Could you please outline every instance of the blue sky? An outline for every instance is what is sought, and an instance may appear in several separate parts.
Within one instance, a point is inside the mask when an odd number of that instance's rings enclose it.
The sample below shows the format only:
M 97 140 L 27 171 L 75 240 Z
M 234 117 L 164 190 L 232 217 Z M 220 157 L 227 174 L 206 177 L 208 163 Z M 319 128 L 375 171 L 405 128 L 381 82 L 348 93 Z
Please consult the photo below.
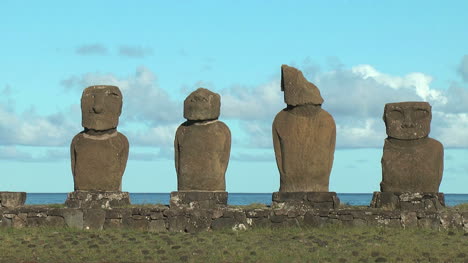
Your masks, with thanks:
M 173 157 L 173 141 L 176 127 L 183 122 L 183 98 L 200 86 L 222 94 L 221 119 L 230 127 L 233 139 L 231 158 L 226 176 L 228 192 L 273 192 L 279 189 L 279 175 L 272 150 L 271 125 L 275 114 L 285 106 L 279 84 L 281 63 L 291 65 L 301 69 L 307 78 L 318 86 L 325 101 L 322 107 L 334 116 L 337 126 L 337 145 L 329 190 L 340 192 L 370 192 L 378 190 L 381 177 L 380 161 L 385 132 L 382 116 L 384 103 L 417 100 L 430 102 L 433 107 L 432 136 L 445 145 L 445 168 L 441 191 L 448 193 L 468 193 L 468 58 L 467 1 L 457 1 L 315 1 L 73 1 L 6 1 L 0 3 L 0 137 L 0 191 L 55 192 L 73 191 L 69 154 L 69 145 L 74 135 L 82 130 L 79 104 L 82 90 L 91 84 L 112 84 L 120 87 L 124 97 L 124 106 L 118 129 L 130 139 L 130 155 L 123 181 L 123 190 L 133 192 L 169 192 L 177 189 Z

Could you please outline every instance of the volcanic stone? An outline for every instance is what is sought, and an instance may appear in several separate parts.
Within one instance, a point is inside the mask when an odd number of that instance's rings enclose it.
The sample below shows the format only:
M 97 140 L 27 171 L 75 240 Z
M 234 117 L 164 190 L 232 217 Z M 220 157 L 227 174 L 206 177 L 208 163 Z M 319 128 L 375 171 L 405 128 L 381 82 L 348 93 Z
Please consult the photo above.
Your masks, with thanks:
M 219 95 L 205 89 L 198 89 L 187 97 L 185 105 L 184 116 L 189 119 L 177 128 L 174 144 L 175 152 L 175 166 L 178 178 L 178 191 L 225 191 L 225 173 L 227 169 L 230 154 L 231 142 L 231 134 L 229 128 L 221 121 L 211 119 L 219 117 Z M 213 104 L 214 100 L 218 100 L 218 102 Z M 218 108 L 212 108 L 214 104 Z
M 273 123 L 273 140 L 276 159 L 280 175 L 280 192 L 327 192 L 329 188 L 329 178 L 333 162 L 336 136 L 336 128 L 334 120 L 330 114 L 321 108 L 322 99 L 315 85 L 306 81 L 301 72 L 291 67 L 282 65 L 282 88 L 285 92 L 285 100 L 288 106 L 277 114 Z M 296 98 L 308 98 L 303 101 L 297 101 Z M 288 90 L 292 90 L 290 94 Z
M 3 207 L 11 208 L 20 206 L 24 205 L 24 204 L 26 200 L 26 192 L 0 192 L 0 208 Z
M 431 113 L 431 107 L 429 103 L 425 102 L 402 102 L 398 103 L 389 103 L 385 105 L 383 118 L 386 126 L 386 133 L 391 138 L 403 140 L 412 140 L 424 138 L 428 136 L 430 131 Z
M 299 105 L 308 104 L 313 104 L 320 105 L 323 103 L 323 99 L 318 88 L 312 83 L 306 80 L 301 71 L 293 67 L 286 65 L 282 65 L 281 70 L 281 91 L 284 91 L 284 100 L 287 105 L 295 106 Z
M 121 191 L 121 186 L 122 178 L 128 157 L 129 145 L 127 138 L 122 134 L 116 130 L 117 125 L 122 106 L 122 95 L 119 89 L 114 86 L 92 86 L 85 89 L 81 100 L 82 116 L 82 124 L 85 129 L 74 137 L 71 144 L 71 157 L 72 171 L 74 179 L 75 190 L 98 191 Z
M 430 129 L 431 111 L 431 106 L 425 102 L 403 102 L 386 104 L 384 115 L 388 138 L 385 140 L 382 161 L 382 173 L 381 192 L 428 192 L 437 193 L 442 179 L 443 167 L 443 156 L 444 152 L 442 144 L 438 141 L 428 137 Z
M 220 114 L 220 95 L 209 90 L 204 88 L 200 88 L 190 94 L 184 101 L 184 118 L 191 121 L 208 120 L 214 120 L 218 118 Z
M 91 86 L 85 89 L 83 92 L 81 100 L 82 120 L 82 126 L 89 129 L 100 131 L 111 129 L 117 127 L 122 108 L 122 94 L 117 86 L 100 85 L 98 86 Z

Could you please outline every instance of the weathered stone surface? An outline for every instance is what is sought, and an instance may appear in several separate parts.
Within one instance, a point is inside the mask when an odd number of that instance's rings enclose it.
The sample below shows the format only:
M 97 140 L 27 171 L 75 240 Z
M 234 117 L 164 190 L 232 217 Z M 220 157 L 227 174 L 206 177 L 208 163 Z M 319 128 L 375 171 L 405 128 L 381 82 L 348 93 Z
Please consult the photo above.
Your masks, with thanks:
M 0 215 L 0 227 L 6 227 L 4 228 L 12 227 L 12 219 L 4 217 L 1 217 Z
M 189 232 L 196 232 L 205 231 L 209 229 L 211 225 L 212 220 L 212 216 L 210 211 L 203 209 L 196 209 L 198 210 L 193 210 L 189 215 L 188 219 L 188 223 L 186 226 L 186 231 Z
M 168 231 L 166 223 L 166 221 L 161 219 L 157 219 L 159 220 L 152 220 L 149 222 L 148 229 L 151 232 L 166 232 Z
M 62 227 L 66 226 L 65 220 L 63 217 L 57 216 L 47 216 L 45 219 L 45 226 L 50 227 Z
M 104 224 L 103 228 L 106 229 L 118 228 L 119 229 L 123 228 L 123 220 L 121 219 L 106 218 Z
M 27 226 L 27 213 L 17 213 L 19 214 L 15 214 L 12 218 L 12 227 L 15 228 L 22 228 Z
M 462 218 L 462 222 L 464 231 L 467 232 L 468 232 L 468 212 L 462 212 L 461 214 Z
M 168 227 L 169 231 L 174 232 L 184 232 L 186 228 L 187 222 L 187 218 L 184 216 L 186 215 L 176 215 L 178 216 L 169 217 L 168 220 Z
M 145 231 L 149 229 L 149 223 L 150 221 L 146 218 L 137 219 L 133 218 L 124 218 L 122 219 L 123 227 L 132 229 L 143 230 Z
M 175 165 L 178 178 L 178 191 L 225 191 L 225 174 L 228 165 L 231 146 L 231 134 L 229 128 L 221 121 L 215 120 L 213 121 L 188 121 L 182 124 L 177 130 L 174 143 L 175 153 Z
M 235 227 L 237 222 L 236 222 L 235 218 L 226 218 L 222 217 L 224 218 L 219 218 L 212 221 L 211 228 L 214 230 L 227 229 L 231 229 Z
M 106 85 L 101 85 L 97 86 L 90 86 L 83 91 L 81 99 L 82 121 L 82 126 L 85 128 L 100 131 L 112 129 L 117 127 L 122 108 L 122 94 L 118 87 Z
M 146 207 L 142 208 L 119 208 L 114 210 L 104 209 L 85 209 L 51 208 L 44 206 L 27 206 L 10 209 L 0 209 L 0 227 L 42 227 L 46 226 L 63 227 L 73 227 L 83 229 L 96 229 L 127 228 L 155 232 L 175 231 L 188 232 L 206 231 L 222 229 L 243 230 L 252 227 L 273 227 L 271 228 L 294 226 L 298 227 L 307 226 L 318 227 L 327 225 L 360 226 L 411 227 L 419 226 L 424 228 L 445 229 L 467 229 L 468 212 L 457 209 L 447 208 L 437 211 L 419 210 L 415 211 L 407 210 L 387 210 L 371 208 L 339 208 L 331 210 L 304 209 L 279 209 L 268 207 L 257 209 L 234 207 L 229 207 L 210 209 L 176 208 L 166 209 Z M 427 195 L 413 195 L 399 194 L 399 201 L 404 202 L 421 202 Z M 152 218 L 155 212 L 162 213 L 162 217 Z
M 280 174 L 280 192 L 328 192 L 329 178 L 333 162 L 336 137 L 336 125 L 331 115 L 320 107 L 323 101 L 318 90 L 313 84 L 306 81 L 301 72 L 291 67 L 283 65 L 282 70 L 282 89 L 285 93 L 285 101 L 289 106 L 277 114 L 273 123 L 272 132 L 276 160 Z
M 81 101 L 82 115 L 82 124 L 85 129 L 74 137 L 71 144 L 71 160 L 72 172 L 74 179 L 75 190 L 106 191 L 121 191 L 122 178 L 128 157 L 129 145 L 127 138 L 116 130 L 122 106 L 122 95 L 119 89 L 114 86 L 91 86 L 84 90 Z
M 272 196 L 272 207 L 276 209 L 278 208 L 299 210 L 316 209 L 326 210 L 339 208 L 340 202 L 338 197 L 335 192 L 274 192 Z
M 430 131 L 431 111 L 431 106 L 425 102 L 403 102 L 399 103 L 390 103 L 385 105 L 384 120 L 386 125 L 388 138 L 385 141 L 382 160 L 382 173 L 381 192 L 438 192 L 442 178 L 443 168 L 443 156 L 444 152 L 442 144 L 434 139 L 427 137 Z
M 418 223 L 417 213 L 413 211 L 410 211 L 406 212 L 402 212 L 401 217 L 401 222 L 402 226 L 406 228 L 411 227 L 415 227 L 419 224 Z
M 196 191 L 178 191 L 176 192 L 171 192 L 170 203 L 170 207 L 200 208 L 203 209 L 222 207 L 227 206 L 228 192 Z
M 402 140 L 413 140 L 425 138 L 429 135 L 431 119 L 432 117 L 430 104 L 426 102 L 399 102 L 397 103 L 387 103 L 385 106 L 383 119 L 386 126 L 386 132 L 389 137 Z
M 87 209 L 84 211 L 83 220 L 83 225 L 84 229 L 94 229 L 101 230 L 103 229 L 106 217 L 106 211 L 102 209 Z
M 83 229 L 84 222 L 83 217 L 83 211 L 80 209 L 61 209 L 60 212 L 65 221 L 66 225 L 71 228 Z
M 308 104 L 313 104 L 320 105 L 323 103 L 323 99 L 318 88 L 312 83 L 306 80 L 301 71 L 293 67 L 286 65 L 282 65 L 281 70 L 281 91 L 284 91 L 284 100 L 286 104 L 293 106 Z
M 442 228 L 447 229 L 452 228 L 459 229 L 463 228 L 463 218 L 461 214 L 460 213 L 456 213 L 452 211 L 445 211 L 440 214 L 440 223 Z
M 218 118 L 220 114 L 220 110 L 221 100 L 220 95 L 209 90 L 203 88 L 199 88 L 190 94 L 184 101 L 184 118 L 191 121 L 209 120 L 213 120 Z
M 436 211 L 442 209 L 445 205 L 444 193 L 430 193 L 408 192 L 374 192 L 370 207 L 377 208 L 383 208 L 389 210 L 399 209 L 409 211 Z
M 0 207 L 12 208 L 24 205 L 24 204 L 26 200 L 26 192 L 0 192 Z
M 70 208 L 86 208 L 90 209 L 101 208 L 110 208 L 122 206 L 130 205 L 130 198 L 128 192 L 122 192 L 118 191 L 114 192 L 92 191 L 75 191 L 69 193 L 65 205 Z

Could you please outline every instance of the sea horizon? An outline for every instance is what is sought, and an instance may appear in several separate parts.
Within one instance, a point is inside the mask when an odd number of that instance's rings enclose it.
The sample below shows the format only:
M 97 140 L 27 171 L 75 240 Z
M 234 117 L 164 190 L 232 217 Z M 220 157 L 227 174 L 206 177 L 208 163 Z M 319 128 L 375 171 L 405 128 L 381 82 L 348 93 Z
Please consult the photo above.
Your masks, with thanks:
M 229 192 L 228 199 L 228 205 L 247 205 L 257 203 L 268 205 L 271 205 L 272 192 L 268 193 L 239 193 Z M 68 192 L 52 193 L 47 193 L 27 192 L 26 205 L 39 205 L 64 203 L 67 197 Z M 130 199 L 132 204 L 158 204 L 169 205 L 170 192 L 156 193 L 130 192 Z M 349 205 L 369 205 L 371 201 L 373 193 L 337 193 L 341 203 Z M 444 193 L 445 197 L 445 202 L 447 206 L 454 206 L 463 203 L 468 203 L 468 194 L 452 193 Z

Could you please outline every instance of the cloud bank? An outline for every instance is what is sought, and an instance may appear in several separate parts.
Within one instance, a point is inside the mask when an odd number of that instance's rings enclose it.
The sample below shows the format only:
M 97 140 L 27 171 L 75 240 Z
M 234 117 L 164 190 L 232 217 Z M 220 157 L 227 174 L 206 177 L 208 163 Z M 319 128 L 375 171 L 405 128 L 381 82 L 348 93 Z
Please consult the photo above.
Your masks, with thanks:
M 358 65 L 347 68 L 341 64 L 332 70 L 324 71 L 309 61 L 305 61 L 304 71 L 306 78 L 318 86 L 324 99 L 323 109 L 331 113 L 335 120 L 337 128 L 337 148 L 381 148 L 386 135 L 382 116 L 385 103 L 404 101 L 427 101 L 432 105 L 433 117 L 430 136 L 442 142 L 446 148 L 468 148 L 468 89 L 466 85 L 455 82 L 446 89 L 435 89 L 432 84 L 433 76 L 418 72 L 414 72 L 399 76 L 383 73 L 371 65 Z M 130 159 L 141 160 L 173 159 L 173 142 L 176 129 L 183 120 L 183 100 L 170 97 L 168 92 L 159 86 L 157 74 L 148 68 L 139 66 L 132 75 L 120 76 L 110 73 L 93 72 L 69 77 L 60 82 L 65 88 L 80 94 L 83 88 L 91 85 L 106 84 L 119 86 L 124 95 L 124 106 L 119 128 L 129 139 L 133 147 L 155 147 L 154 152 L 135 152 L 130 155 Z M 250 87 L 239 85 L 219 89 L 210 79 L 202 83 L 211 83 L 208 88 L 221 94 L 222 106 L 220 119 L 237 125 L 230 128 L 233 132 L 232 159 L 237 160 L 271 161 L 268 151 L 272 152 L 271 126 L 275 115 L 285 107 L 282 93 L 280 89 L 280 76 L 278 67 L 278 77 L 257 86 Z M 79 105 L 74 105 L 66 111 L 46 116 L 38 115 L 34 109 L 21 113 L 14 112 L 14 101 L 8 98 L 8 88 L 2 91 L 4 97 L 0 105 L 0 158 L 29 161 L 33 159 L 48 160 L 54 156 L 51 152 L 38 158 L 13 148 L 18 146 L 68 147 L 71 139 L 81 128 L 81 121 Z M 259 149 L 261 155 L 251 154 Z M 468 60 L 466 55 L 461 64 Z

